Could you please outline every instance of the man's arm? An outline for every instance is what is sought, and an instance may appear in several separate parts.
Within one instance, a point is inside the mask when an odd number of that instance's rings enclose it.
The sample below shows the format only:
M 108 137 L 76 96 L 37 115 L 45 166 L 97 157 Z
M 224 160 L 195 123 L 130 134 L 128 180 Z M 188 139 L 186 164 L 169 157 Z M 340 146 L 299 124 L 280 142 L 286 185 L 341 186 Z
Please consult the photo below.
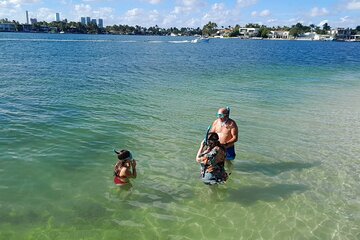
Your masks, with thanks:
M 233 126 L 230 131 L 232 137 L 225 143 L 225 147 L 229 147 L 234 145 L 234 143 L 238 141 L 238 129 L 237 125 L 233 120 Z

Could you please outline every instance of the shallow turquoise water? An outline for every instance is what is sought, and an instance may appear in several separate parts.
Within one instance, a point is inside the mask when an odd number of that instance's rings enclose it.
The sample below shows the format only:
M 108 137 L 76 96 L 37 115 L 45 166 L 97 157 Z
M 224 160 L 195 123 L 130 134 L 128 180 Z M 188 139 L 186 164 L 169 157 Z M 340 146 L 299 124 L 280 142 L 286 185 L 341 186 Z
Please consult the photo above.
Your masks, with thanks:
M 360 190 L 358 186 L 360 175 L 360 74 L 359 43 L 274 41 L 247 41 L 235 39 L 213 39 L 207 44 L 190 44 L 191 38 L 25 34 L 0 33 L 0 149 L 3 153 L 0 157 L 0 239 L 255 239 L 360 239 Z M 210 188 L 199 181 L 198 167 L 194 160 L 198 145 L 218 108 L 229 105 L 232 110 L 232 118 L 238 122 L 240 133 L 233 173 L 226 185 Z M 129 191 L 119 190 L 112 184 L 112 168 L 116 161 L 112 148 L 126 148 L 131 150 L 138 161 L 139 177 L 133 181 L 133 188 Z

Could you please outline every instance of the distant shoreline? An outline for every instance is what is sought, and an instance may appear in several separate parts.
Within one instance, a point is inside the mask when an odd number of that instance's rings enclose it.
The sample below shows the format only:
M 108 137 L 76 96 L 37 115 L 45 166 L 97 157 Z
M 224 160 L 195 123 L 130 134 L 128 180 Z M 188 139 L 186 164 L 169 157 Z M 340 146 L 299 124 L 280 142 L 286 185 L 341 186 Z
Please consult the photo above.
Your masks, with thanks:
M 360 39 L 353 40 L 345 39 L 320 40 L 307 38 L 290 38 L 286 39 L 282 38 L 271 38 L 251 37 L 247 38 L 241 37 L 230 37 L 216 36 L 206 37 L 209 39 L 231 39 L 248 40 L 257 41 L 261 40 L 274 41 L 292 41 L 323 42 L 360 42 Z M 182 36 L 159 35 L 153 35 L 131 34 L 114 34 L 102 33 L 98 34 L 86 33 L 63 33 L 55 32 L 57 33 L 43 32 L 33 32 L 21 31 L 23 32 L 15 31 L 0 31 L 0 35 L 2 33 L 12 33 L 16 34 L 20 33 L 29 34 L 34 34 L 55 35 L 95 35 L 126 36 L 130 36 L 151 37 L 167 37 L 176 38 L 181 37 L 194 38 L 198 38 L 201 37 L 196 35 Z

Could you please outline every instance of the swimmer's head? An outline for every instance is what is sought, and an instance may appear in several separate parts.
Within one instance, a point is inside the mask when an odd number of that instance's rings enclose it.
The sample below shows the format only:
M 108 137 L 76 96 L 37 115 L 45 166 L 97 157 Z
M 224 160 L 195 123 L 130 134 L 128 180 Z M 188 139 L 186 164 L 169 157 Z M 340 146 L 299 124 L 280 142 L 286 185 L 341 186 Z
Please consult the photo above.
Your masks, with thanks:
M 209 133 L 207 141 L 209 143 L 215 143 L 215 144 L 219 142 L 219 137 L 217 133 L 213 132 Z
M 119 150 L 121 151 L 114 150 L 115 154 L 116 153 L 119 160 L 132 160 L 132 153 L 131 155 L 130 151 L 126 150 Z

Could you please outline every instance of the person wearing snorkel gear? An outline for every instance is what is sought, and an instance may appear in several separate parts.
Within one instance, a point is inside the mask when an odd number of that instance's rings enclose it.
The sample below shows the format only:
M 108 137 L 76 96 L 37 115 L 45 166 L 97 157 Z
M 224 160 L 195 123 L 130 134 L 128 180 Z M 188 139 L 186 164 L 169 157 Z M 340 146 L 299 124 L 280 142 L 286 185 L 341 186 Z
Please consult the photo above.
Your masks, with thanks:
M 220 108 L 216 114 L 217 118 L 213 123 L 210 130 L 212 132 L 216 132 L 219 136 L 219 140 L 222 145 L 226 148 L 226 160 L 230 161 L 234 160 L 236 156 L 234 144 L 238 141 L 238 127 L 235 121 L 233 120 L 229 117 L 230 113 L 230 108 L 228 107 L 226 108 Z
M 136 167 L 136 163 L 135 159 L 132 158 L 132 154 L 127 150 L 122 150 L 118 151 L 114 150 L 117 155 L 118 161 L 115 165 L 114 168 L 114 183 L 118 186 L 122 186 L 127 185 L 130 183 L 129 178 L 136 178 L 137 176 Z
M 208 135 L 207 139 L 202 141 L 196 157 L 196 161 L 201 164 L 201 176 L 204 183 L 210 185 L 221 183 L 224 183 L 227 179 L 228 176 L 224 168 L 224 165 L 226 156 L 225 149 L 220 143 L 218 134 L 211 131 Z

